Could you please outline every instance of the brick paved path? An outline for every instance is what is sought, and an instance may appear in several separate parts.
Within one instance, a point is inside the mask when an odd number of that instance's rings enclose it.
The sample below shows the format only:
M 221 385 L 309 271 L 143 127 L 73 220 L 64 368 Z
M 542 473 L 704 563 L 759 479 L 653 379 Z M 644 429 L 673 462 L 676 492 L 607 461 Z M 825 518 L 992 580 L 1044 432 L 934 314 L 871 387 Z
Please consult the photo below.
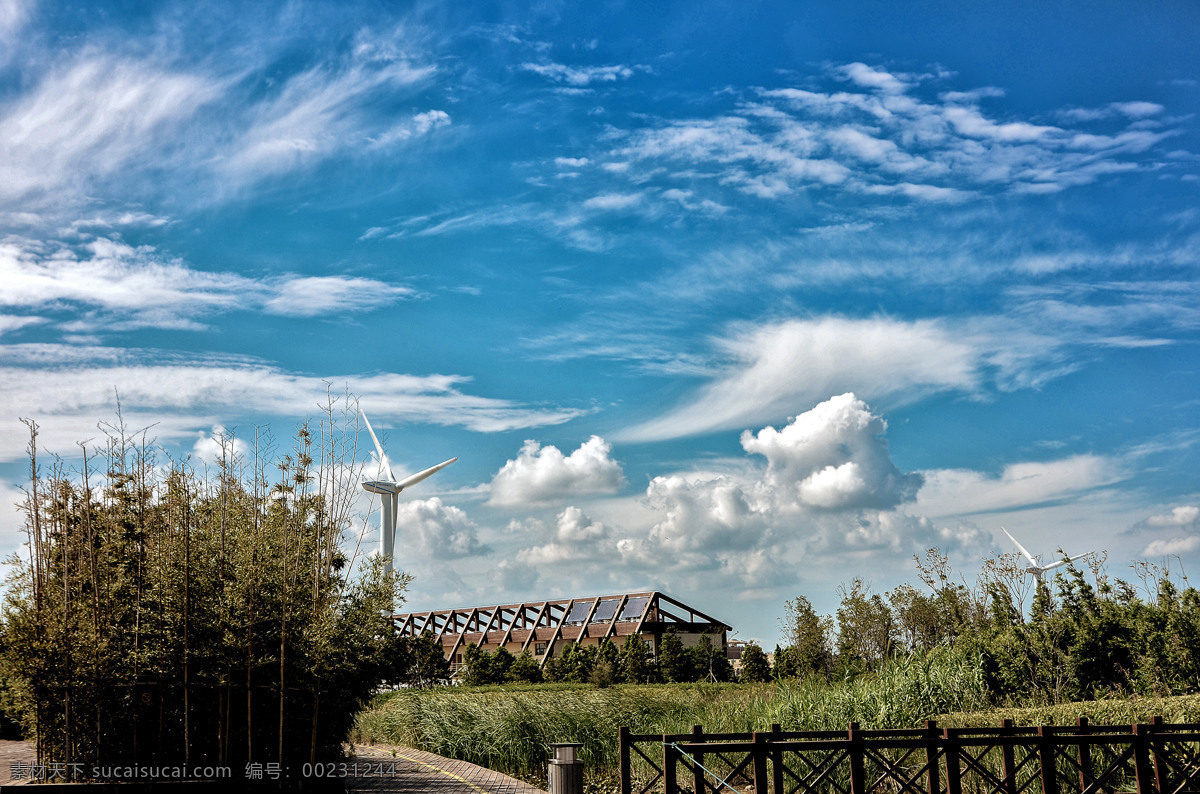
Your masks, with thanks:
M 20 761 L 31 764 L 36 761 L 36 750 L 33 744 L 29 742 L 20 741 L 0 740 L 0 784 L 8 784 L 12 782 L 11 769 L 12 763 Z
M 382 745 L 356 745 L 353 758 L 347 760 L 352 769 L 355 759 L 365 768 L 371 764 L 371 774 L 349 779 L 347 788 L 356 792 L 431 792 L 435 794 L 546 794 L 526 783 L 492 770 L 462 761 L 452 760 L 411 748 Z M 36 761 L 36 750 L 30 742 L 0 740 L 0 784 L 12 784 L 11 767 L 13 762 L 22 761 L 32 764 Z
M 448 759 L 429 753 L 409 748 L 380 745 L 355 745 L 355 757 L 368 762 L 383 761 L 390 765 L 395 760 L 396 770 L 395 776 L 365 777 L 356 778 L 349 787 L 355 791 L 404 792 L 434 792 L 438 794 L 546 794 L 531 785 L 498 772 L 463 761 Z

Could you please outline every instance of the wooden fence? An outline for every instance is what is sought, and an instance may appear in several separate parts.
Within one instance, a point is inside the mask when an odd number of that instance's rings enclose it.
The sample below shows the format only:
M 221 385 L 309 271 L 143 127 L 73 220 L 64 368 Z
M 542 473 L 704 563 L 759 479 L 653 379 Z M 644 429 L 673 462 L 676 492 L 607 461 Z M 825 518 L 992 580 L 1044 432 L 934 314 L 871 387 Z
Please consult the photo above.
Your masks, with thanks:
M 1081 718 L 1075 726 L 1014 727 L 1008 719 L 998 728 L 938 728 L 933 721 L 916 730 L 863 731 L 853 722 L 847 732 L 788 732 L 773 724 L 769 732 L 708 734 L 698 725 L 687 735 L 637 735 L 622 727 L 619 734 L 621 794 L 682 794 L 986 794 L 1200 794 L 1200 724 L 1165 724 L 1157 717 L 1152 723 L 1117 726 L 1093 725 Z

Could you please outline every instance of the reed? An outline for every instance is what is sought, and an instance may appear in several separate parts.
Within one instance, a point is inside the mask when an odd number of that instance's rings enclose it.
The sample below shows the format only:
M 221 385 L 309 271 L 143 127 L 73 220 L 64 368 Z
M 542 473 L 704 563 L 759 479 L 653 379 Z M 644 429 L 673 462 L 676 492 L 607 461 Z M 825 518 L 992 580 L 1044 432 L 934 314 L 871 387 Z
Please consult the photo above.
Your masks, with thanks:
M 774 722 L 789 730 L 843 730 L 851 720 L 875 728 L 913 727 L 942 712 L 974 710 L 987 704 L 986 691 L 978 662 L 948 651 L 896 661 L 877 673 L 834 684 L 813 680 L 775 684 L 704 684 L 612 687 L 601 689 L 579 686 L 459 688 L 398 691 L 358 718 L 357 735 L 361 741 L 402 744 L 514 774 L 535 775 L 544 771 L 549 743 L 570 741 L 582 743 L 581 758 L 593 773 L 616 769 L 618 761 L 617 732 L 622 725 L 642 734 L 685 733 L 694 725 L 703 725 L 706 732 L 744 732 L 767 729 Z

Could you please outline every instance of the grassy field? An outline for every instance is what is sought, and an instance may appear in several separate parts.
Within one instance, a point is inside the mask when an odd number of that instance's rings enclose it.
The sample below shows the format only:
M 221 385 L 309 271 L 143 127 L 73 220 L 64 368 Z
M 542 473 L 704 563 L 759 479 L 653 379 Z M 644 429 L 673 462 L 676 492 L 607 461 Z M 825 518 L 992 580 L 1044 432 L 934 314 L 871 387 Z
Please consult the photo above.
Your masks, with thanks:
M 853 720 L 865 727 L 910 727 L 944 712 L 970 712 L 987 706 L 986 694 L 978 663 L 949 652 L 896 662 L 880 673 L 833 685 L 813 681 L 755 685 L 728 684 L 595 687 L 571 685 L 403 690 L 382 697 L 373 708 L 359 715 L 357 737 L 363 741 L 402 744 L 519 775 L 539 774 L 544 770 L 548 743 L 570 741 L 582 743 L 581 758 L 593 772 L 617 767 L 617 729 L 626 725 L 636 733 L 678 733 L 700 724 L 709 732 L 739 732 L 768 729 L 775 722 L 786 730 L 843 729 Z

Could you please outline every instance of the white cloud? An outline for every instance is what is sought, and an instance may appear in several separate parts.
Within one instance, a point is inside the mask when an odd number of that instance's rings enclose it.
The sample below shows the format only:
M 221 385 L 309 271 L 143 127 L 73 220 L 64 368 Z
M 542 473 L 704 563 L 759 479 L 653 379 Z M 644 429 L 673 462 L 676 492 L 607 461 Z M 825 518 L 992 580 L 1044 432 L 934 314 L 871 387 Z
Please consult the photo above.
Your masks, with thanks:
M 912 499 L 923 482 L 920 475 L 901 473 L 891 461 L 885 436 L 887 426 L 883 419 L 871 413 L 867 405 L 852 394 L 844 394 L 824 402 L 796 418 L 781 430 L 769 426 L 754 434 L 746 430 L 741 437 L 742 447 L 749 453 L 763 455 L 769 461 L 765 478 L 783 502 L 825 510 L 865 509 L 889 509 Z
M 586 87 L 595 82 L 606 83 L 627 79 L 633 75 L 634 69 L 620 65 L 584 67 L 574 67 L 556 63 L 523 63 L 520 68 L 526 71 L 533 72 L 554 82 L 577 87 Z
M 235 422 L 237 418 L 255 416 L 309 417 L 324 403 L 331 382 L 338 391 L 342 385 L 369 407 L 377 424 L 404 421 L 463 427 L 479 432 L 496 432 L 561 423 L 579 415 L 581 411 L 533 408 L 507 400 L 472 396 L 462 390 L 471 379 L 455 375 L 411 375 L 387 373 L 359 376 L 295 374 L 258 360 L 172 357 L 165 361 L 155 359 L 162 354 L 50 345 L 5 346 L 0 363 L 0 403 L 7 409 L 0 421 L 0 460 L 17 460 L 24 456 L 25 435 L 15 418 L 32 417 L 44 425 L 45 437 L 54 452 L 68 453 L 78 440 L 96 437 L 96 422 L 111 416 L 115 408 L 114 390 L 119 393 L 129 425 L 139 427 L 156 424 L 151 435 L 164 442 L 193 439 L 198 426 Z
M 223 458 L 231 467 L 239 460 L 247 460 L 251 452 L 251 448 L 246 439 L 233 435 L 223 426 L 218 424 L 213 426 L 208 434 L 200 433 L 192 448 L 192 456 L 199 461 L 213 467 L 220 466 Z
M 1077 498 L 1085 492 L 1115 484 L 1126 477 L 1121 465 L 1112 458 L 1094 455 L 1078 455 L 1054 461 L 1017 463 L 1006 466 L 1000 474 L 992 476 L 977 471 L 953 469 L 923 471 L 925 482 L 918 495 L 917 510 L 934 517 L 959 516 L 1016 509 Z
M 1174 508 L 1169 514 L 1152 516 L 1145 521 L 1147 525 L 1153 527 L 1194 527 L 1200 517 L 1200 507 L 1186 505 Z
M 629 209 L 638 205 L 642 200 L 642 196 L 636 193 L 630 194 L 613 194 L 600 195 L 583 201 L 583 208 L 588 209 L 607 211 L 617 211 Z
M 608 540 L 611 532 L 608 527 L 592 519 L 579 508 L 570 505 L 558 515 L 553 538 L 547 543 L 522 549 L 515 558 L 517 562 L 526 566 L 552 566 L 564 563 L 600 560 L 611 556 Z
M 145 162 L 148 151 L 160 153 L 176 140 L 182 127 L 227 89 L 220 80 L 151 63 L 103 55 L 89 55 L 59 66 L 37 82 L 33 90 L 0 111 L 0 203 L 10 206 L 39 207 L 83 196 L 95 180 L 120 174 Z
M 500 506 L 521 506 L 530 507 L 545 506 L 574 495 L 616 493 L 624 482 L 620 464 L 611 458 L 611 445 L 599 436 L 593 436 L 567 457 L 555 446 L 542 447 L 537 441 L 526 440 L 516 459 L 510 459 L 491 480 L 488 504 Z
M 405 141 L 423 136 L 434 130 L 448 126 L 452 123 L 449 114 L 441 110 L 432 110 L 414 115 L 409 121 L 394 127 L 372 140 L 376 146 L 387 146 L 399 141 Z
M 75 305 L 101 308 L 108 316 L 72 316 L 73 329 L 87 326 L 197 328 L 196 317 L 225 311 L 262 309 L 270 313 L 294 316 L 313 316 L 367 310 L 418 295 L 412 288 L 361 277 L 339 276 L 308 277 L 290 274 L 257 279 L 226 271 L 205 272 L 147 246 L 134 247 L 118 240 L 97 237 L 77 246 L 39 242 L 10 237 L 0 243 L 0 306 L 44 309 Z
M 853 390 L 871 399 L 898 394 L 953 390 L 972 391 L 978 386 L 981 351 L 961 335 L 934 321 L 907 322 L 882 318 L 859 320 L 827 318 L 815 320 L 795 320 L 739 329 L 730 337 L 716 341 L 733 362 L 715 375 L 694 400 L 662 416 L 622 432 L 622 439 L 658 440 L 747 425 L 784 414 L 793 406 L 814 403 L 825 395 Z
M 372 137 L 372 125 L 363 108 L 379 94 L 413 87 L 429 79 L 436 70 L 430 66 L 416 66 L 404 60 L 381 62 L 368 60 L 352 62 L 337 69 L 319 67 L 292 76 L 269 98 L 250 107 L 244 124 L 219 162 L 217 173 L 239 185 L 252 183 L 267 177 L 305 167 L 316 161 L 359 145 Z M 387 142 L 418 136 L 437 126 L 448 124 L 450 119 L 444 111 L 434 110 L 413 117 L 402 134 L 395 129 L 383 132 L 381 140 Z
M 1172 556 L 1191 553 L 1200 549 L 1200 535 L 1194 535 L 1187 537 L 1179 537 L 1168 539 L 1157 539 L 1148 544 L 1140 554 L 1144 557 L 1155 557 Z
M 417 293 L 414 289 L 401 285 L 388 284 L 374 279 L 347 277 L 326 276 L 322 277 L 292 277 L 278 284 L 275 295 L 266 300 L 262 307 L 268 312 L 275 314 L 306 317 L 370 310 L 402 299 L 414 297 Z
M 1114 103 L 1100 111 L 1063 111 L 1064 127 L 1039 124 L 1027 120 L 999 118 L 981 109 L 980 101 L 1004 95 L 995 87 L 942 92 L 934 99 L 926 97 L 921 84 L 934 75 L 897 74 L 861 63 L 829 67 L 826 74 L 849 89 L 827 92 L 797 88 L 757 89 L 756 100 L 707 118 L 663 119 L 638 129 L 612 131 L 608 137 L 617 142 L 608 155 L 617 161 L 644 166 L 622 172 L 639 184 L 654 178 L 665 188 L 676 174 L 693 186 L 699 183 L 714 201 L 721 185 L 767 200 L 780 200 L 808 187 L 837 186 L 844 195 L 861 194 L 921 201 L 965 201 L 996 191 L 1020 193 L 1054 192 L 1096 181 L 1106 175 L 1142 167 L 1137 157 L 1174 133 L 1159 121 L 1160 132 L 1144 128 L 1164 108 L 1149 102 Z M 1104 133 L 1070 127 L 1100 119 L 1109 120 Z
M 399 504 L 396 519 L 397 532 L 395 549 L 401 564 L 405 558 L 413 556 L 424 559 L 450 559 L 481 555 L 491 552 L 490 548 L 479 542 L 478 527 L 461 508 L 444 504 L 440 498 L 434 497 L 430 499 L 403 501 Z

